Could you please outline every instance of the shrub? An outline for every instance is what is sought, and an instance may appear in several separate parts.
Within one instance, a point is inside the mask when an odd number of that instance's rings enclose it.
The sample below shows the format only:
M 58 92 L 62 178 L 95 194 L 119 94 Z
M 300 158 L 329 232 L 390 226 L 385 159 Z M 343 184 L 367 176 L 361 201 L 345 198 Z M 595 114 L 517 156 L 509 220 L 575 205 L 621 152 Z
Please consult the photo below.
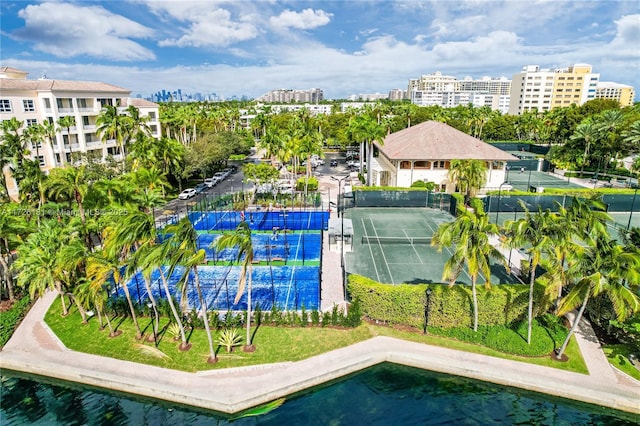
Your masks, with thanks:
M 312 325 L 317 326 L 320 324 L 320 314 L 318 310 L 314 309 L 311 313 L 311 321 Z
M 322 317 L 322 327 L 325 327 L 331 324 L 331 313 L 327 312 L 325 312 Z
M 344 321 L 344 325 L 348 327 L 357 327 L 362 323 L 361 313 L 360 302 L 357 297 L 350 305 L 348 309 L 347 314 Z
M 307 191 L 311 192 L 312 191 L 317 191 L 319 184 L 318 179 L 315 177 L 310 177 L 307 184 Z M 296 183 L 296 190 L 299 191 L 304 191 L 305 189 L 305 184 L 307 181 L 307 177 L 302 177 L 304 178 L 299 178 Z
M 16 301 L 10 309 L 4 312 L 0 313 L 0 347 L 3 347 L 10 338 L 21 320 L 27 313 L 31 305 L 30 297 L 27 295 Z
M 220 333 L 218 337 L 217 342 L 220 346 L 224 347 L 228 353 L 232 351 L 233 347 L 240 345 L 242 341 L 242 337 L 238 328 L 224 328 Z
M 360 299 L 362 314 L 371 319 L 393 324 L 403 324 L 419 329 L 424 327 L 427 310 L 427 287 L 433 290 L 429 297 L 428 326 L 447 328 L 455 327 L 468 327 L 472 326 L 473 308 L 470 286 L 456 285 L 452 287 L 445 285 L 431 285 L 423 284 L 409 285 L 405 284 L 397 285 L 381 284 L 362 276 L 351 274 L 349 278 L 348 289 L 353 299 Z M 528 301 L 528 285 L 499 285 L 487 290 L 481 286 L 477 287 L 478 297 L 479 325 L 507 325 L 526 320 Z M 547 311 L 548 305 L 544 298 L 544 288 L 538 284 L 535 289 L 534 314 Z
M 302 327 L 306 327 L 308 325 L 309 321 L 309 315 L 304 306 L 303 304 L 301 312 L 300 324 Z

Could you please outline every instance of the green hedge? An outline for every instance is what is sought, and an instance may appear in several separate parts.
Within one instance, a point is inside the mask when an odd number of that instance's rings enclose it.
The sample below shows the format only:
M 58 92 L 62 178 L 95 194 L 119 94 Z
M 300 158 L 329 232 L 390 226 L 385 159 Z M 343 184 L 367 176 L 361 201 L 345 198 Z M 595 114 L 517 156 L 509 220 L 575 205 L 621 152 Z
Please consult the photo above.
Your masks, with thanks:
M 427 301 L 426 289 L 431 288 L 428 323 L 429 326 L 445 328 L 458 327 L 472 327 L 473 311 L 471 290 L 470 286 L 456 285 L 450 288 L 445 284 L 404 284 L 398 285 L 382 284 L 358 275 L 350 275 L 348 287 L 351 297 L 360 299 L 362 313 L 370 319 L 393 324 L 402 324 L 420 329 L 424 327 Z M 479 325 L 509 325 L 527 319 L 528 295 L 528 285 L 497 285 L 488 290 L 478 285 L 478 299 Z M 534 302 L 534 316 L 546 311 L 547 307 L 546 303 Z M 535 290 L 536 301 L 543 300 L 544 288 L 538 285 Z
M 25 316 L 31 305 L 30 297 L 28 295 L 15 302 L 11 308 L 5 312 L 0 312 L 0 347 L 3 347 L 11 337 L 15 329 L 23 317 Z

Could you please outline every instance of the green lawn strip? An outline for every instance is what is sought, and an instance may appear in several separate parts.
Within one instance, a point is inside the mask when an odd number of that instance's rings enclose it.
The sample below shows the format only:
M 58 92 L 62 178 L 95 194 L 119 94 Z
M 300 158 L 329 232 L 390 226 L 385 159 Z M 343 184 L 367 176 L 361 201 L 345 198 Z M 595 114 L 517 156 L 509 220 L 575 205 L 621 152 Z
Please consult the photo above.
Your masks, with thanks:
M 45 318 L 47 324 L 68 348 L 81 352 L 190 372 L 201 370 L 253 365 L 300 360 L 366 340 L 374 336 L 381 335 L 453 349 L 572 371 L 587 374 L 587 369 L 573 338 L 566 351 L 569 362 L 552 361 L 549 356 L 529 357 L 510 355 L 481 345 L 438 336 L 398 330 L 388 327 L 368 324 L 352 329 L 339 329 L 315 327 L 283 327 L 261 326 L 258 330 L 252 329 L 257 350 L 253 353 L 244 353 L 240 348 L 228 354 L 221 348 L 217 350 L 221 362 L 209 365 L 205 361 L 208 356 L 208 342 L 204 330 L 194 330 L 189 339 L 193 346 L 189 352 L 180 352 L 174 339 L 167 334 L 162 337 L 158 348 L 170 359 L 162 359 L 142 352 L 136 345 L 143 344 L 153 347 L 153 343 L 136 341 L 133 324 L 130 319 L 116 318 L 113 322 L 124 334 L 115 338 L 109 338 L 107 330 L 99 331 L 98 319 L 94 317 L 85 325 L 81 324 L 80 317 L 74 309 L 68 317 L 61 317 L 59 301 L 55 301 Z M 140 319 L 140 325 L 149 336 L 151 328 L 151 320 L 145 317 Z M 161 328 L 168 324 L 168 318 L 162 318 Z
M 603 347 L 604 352 L 611 364 L 617 368 L 635 379 L 640 380 L 640 371 L 629 361 L 629 356 L 632 352 L 632 347 L 625 344 L 605 344 Z
M 108 338 L 108 330 L 98 331 L 99 325 L 96 317 L 91 318 L 88 324 L 82 325 L 79 314 L 74 310 L 68 317 L 61 317 L 59 304 L 57 300 L 44 318 L 47 324 L 67 347 L 72 350 L 124 360 L 191 372 L 203 370 L 273 363 L 300 360 L 366 340 L 371 337 L 369 329 L 365 326 L 347 330 L 327 328 L 296 328 L 261 326 L 255 334 L 254 343 L 258 349 L 253 353 L 245 353 L 239 348 L 228 355 L 222 347 L 218 351 L 220 361 L 216 364 L 209 364 L 205 362 L 209 354 L 208 341 L 204 330 L 194 330 L 189 340 L 193 345 L 191 351 L 183 352 L 178 351 L 178 342 L 174 341 L 172 336 L 165 334 L 161 339 L 158 349 L 170 358 L 162 359 L 142 352 L 136 345 L 142 344 L 153 347 L 154 343 L 136 341 L 134 325 L 130 319 L 116 318 L 114 324 L 122 322 L 118 327 L 124 334 L 115 338 Z M 151 332 L 151 320 L 147 317 L 139 319 L 148 336 Z M 166 326 L 170 320 L 166 318 L 162 318 L 160 328 Z M 243 328 L 240 332 L 244 339 L 245 334 Z

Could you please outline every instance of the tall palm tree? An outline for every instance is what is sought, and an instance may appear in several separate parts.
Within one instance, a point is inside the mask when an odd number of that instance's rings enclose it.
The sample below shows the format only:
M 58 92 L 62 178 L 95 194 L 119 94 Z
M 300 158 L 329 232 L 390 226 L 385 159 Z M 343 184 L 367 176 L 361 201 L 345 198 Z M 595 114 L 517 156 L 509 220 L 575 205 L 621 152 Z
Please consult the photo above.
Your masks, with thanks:
M 206 362 L 213 363 L 217 362 L 217 356 L 213 344 L 213 340 L 208 319 L 208 312 L 206 298 L 204 298 L 202 293 L 198 271 L 198 265 L 202 264 L 206 258 L 206 254 L 204 249 L 197 250 L 197 233 L 190 222 L 188 217 L 184 217 L 177 223 L 166 227 L 166 232 L 171 235 L 170 239 L 172 243 L 175 257 L 173 258 L 176 263 L 185 267 L 185 272 L 182 279 L 185 290 L 189 279 L 189 271 L 193 272 L 194 279 L 199 301 L 206 333 L 208 340 L 210 354 Z M 183 293 L 183 300 L 186 298 Z
M 71 157 L 73 155 L 72 142 L 71 137 L 70 128 L 76 125 L 75 116 L 61 116 L 57 121 L 58 126 L 58 130 L 66 129 L 66 133 L 68 140 L 69 146 L 70 152 Z M 63 143 L 63 150 L 61 154 L 61 158 L 66 157 L 66 151 Z M 67 160 L 65 159 L 63 163 Z
M 561 359 L 571 337 L 577 328 L 590 298 L 605 293 L 611 301 L 613 308 L 618 320 L 622 321 L 640 310 L 640 301 L 638 297 L 638 284 L 640 280 L 640 259 L 635 251 L 626 251 L 624 247 L 606 238 L 598 238 L 590 242 L 584 253 L 578 260 L 581 272 L 581 277 L 562 300 L 558 315 L 564 315 L 579 306 L 579 310 L 567 337 L 555 357 Z
M 486 165 L 484 161 L 474 159 L 470 160 L 456 160 L 451 160 L 449 172 L 449 180 L 457 185 L 461 192 L 465 193 L 465 204 L 468 204 L 471 197 L 474 197 L 477 192 L 486 182 L 487 176 L 486 169 Z
M 82 165 L 77 167 L 70 166 L 63 168 L 58 168 L 51 170 L 46 185 L 46 189 L 50 195 L 58 200 L 63 199 L 71 202 L 75 202 L 77 206 L 82 225 L 86 228 L 87 222 L 84 205 L 84 199 L 89 190 L 89 184 L 86 173 L 86 166 Z M 85 234 L 85 241 L 88 248 L 92 247 L 90 235 Z
M 107 294 L 105 287 L 108 287 L 108 279 L 112 279 L 116 287 L 123 286 L 127 299 L 129 302 L 134 324 L 139 331 L 139 327 L 128 290 L 124 284 L 120 266 L 118 260 L 114 258 L 105 250 L 100 250 L 91 254 L 87 259 L 86 274 L 88 281 L 87 289 L 85 294 L 98 309 L 104 310 L 104 299 Z M 121 333 L 115 332 L 112 327 L 107 313 L 105 314 L 110 330 L 110 337 L 115 337 Z
M 96 118 L 97 131 L 103 141 L 114 140 L 116 144 L 120 149 L 122 157 L 121 161 L 123 172 L 125 169 L 126 156 L 125 145 L 125 135 L 128 128 L 128 123 L 130 119 L 126 116 L 120 114 L 116 106 L 109 105 L 105 105 L 99 116 Z
M 548 208 L 544 213 L 539 207 L 538 213 L 532 214 L 526 207 L 524 203 L 520 201 L 521 205 L 525 211 L 525 215 L 523 218 L 505 223 L 505 227 L 508 231 L 510 247 L 519 247 L 526 246 L 529 259 L 529 285 L 528 322 L 527 343 L 531 344 L 531 339 L 533 316 L 534 288 L 536 274 L 536 270 L 541 261 L 542 256 L 546 248 L 553 243 L 548 235 L 548 231 L 554 218 Z
M 591 143 L 597 140 L 598 134 L 597 128 L 593 124 L 590 120 L 585 120 L 577 126 L 574 132 L 570 138 L 573 142 L 574 141 L 584 142 L 585 146 L 583 157 L 581 163 L 581 167 L 580 176 L 582 177 L 584 172 L 584 168 L 585 164 L 588 164 L 587 160 Z
M 437 247 L 440 251 L 444 248 L 454 246 L 453 253 L 445 264 L 443 272 L 443 280 L 448 280 L 451 288 L 455 283 L 457 278 L 466 266 L 471 281 L 473 302 L 473 329 L 477 332 L 478 322 L 478 308 L 476 284 L 479 274 L 483 274 L 485 278 L 485 287 L 489 289 L 491 276 L 490 263 L 491 258 L 504 263 L 504 257 L 497 249 L 490 244 L 489 239 L 490 235 L 497 235 L 499 231 L 498 225 L 491 222 L 488 215 L 481 210 L 470 211 L 459 205 L 459 214 L 454 221 L 441 225 L 433 236 L 432 245 Z
M 254 256 L 251 234 L 251 229 L 246 221 L 241 221 L 233 233 L 226 234 L 214 241 L 213 247 L 218 251 L 233 247 L 238 249 L 236 262 L 241 262 L 242 268 L 239 280 L 237 293 L 233 304 L 236 304 L 240 301 L 245 289 L 245 282 L 248 281 L 247 292 L 247 308 L 246 331 L 246 342 L 245 351 L 253 352 L 256 346 L 252 344 L 250 331 L 252 302 L 252 267 Z
M 371 184 L 371 163 L 373 156 L 373 143 L 377 142 L 382 145 L 386 134 L 386 130 L 384 126 L 378 122 L 375 118 L 365 113 L 354 117 L 349 122 L 348 132 L 354 140 L 361 142 L 362 144 L 366 144 L 367 150 L 367 175 L 366 182 L 369 187 Z M 361 161 L 361 171 L 363 166 Z

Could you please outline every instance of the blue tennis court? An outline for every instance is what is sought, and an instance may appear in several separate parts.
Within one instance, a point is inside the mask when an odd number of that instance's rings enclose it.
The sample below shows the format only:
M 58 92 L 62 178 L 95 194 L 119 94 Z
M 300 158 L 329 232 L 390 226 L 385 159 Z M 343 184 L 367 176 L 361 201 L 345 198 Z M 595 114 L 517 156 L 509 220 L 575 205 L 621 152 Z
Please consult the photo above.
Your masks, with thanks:
M 252 307 L 260 306 L 261 310 L 270 310 L 274 304 L 281 310 L 300 310 L 303 306 L 309 310 L 320 309 L 320 266 L 281 266 L 277 267 L 261 266 L 253 266 L 252 281 Z M 242 268 L 237 266 L 199 266 L 198 273 L 201 288 L 209 310 L 247 310 L 247 294 L 246 289 L 238 304 L 233 304 L 238 287 L 238 283 Z M 148 298 L 143 276 L 138 272 L 128 283 L 128 288 L 133 300 L 143 304 Z M 168 279 L 170 292 L 177 302 L 181 302 L 181 290 L 176 287 L 185 270 L 178 267 Z M 193 271 L 189 275 L 187 295 L 189 309 L 200 309 Z M 154 298 L 165 298 L 160 272 L 156 270 L 151 275 L 151 288 Z M 124 297 L 124 291 L 119 287 L 114 294 Z
M 255 261 L 262 262 L 276 261 L 293 262 L 320 262 L 322 243 L 322 235 L 320 231 L 305 231 L 287 232 L 277 231 L 279 232 L 252 234 L 252 242 Z M 238 249 L 226 249 L 218 252 L 212 248 L 212 244 L 224 234 L 218 233 L 214 234 L 203 233 L 198 236 L 198 247 L 205 250 L 207 257 L 207 261 L 217 262 L 222 261 L 234 261 L 237 257 Z
M 234 230 L 241 221 L 245 220 L 253 231 L 271 231 L 274 227 L 283 230 L 317 230 L 326 229 L 329 218 L 329 212 L 323 211 L 255 211 L 251 212 L 239 211 L 216 211 L 212 212 L 192 211 L 188 213 L 191 222 L 196 230 L 205 231 Z

